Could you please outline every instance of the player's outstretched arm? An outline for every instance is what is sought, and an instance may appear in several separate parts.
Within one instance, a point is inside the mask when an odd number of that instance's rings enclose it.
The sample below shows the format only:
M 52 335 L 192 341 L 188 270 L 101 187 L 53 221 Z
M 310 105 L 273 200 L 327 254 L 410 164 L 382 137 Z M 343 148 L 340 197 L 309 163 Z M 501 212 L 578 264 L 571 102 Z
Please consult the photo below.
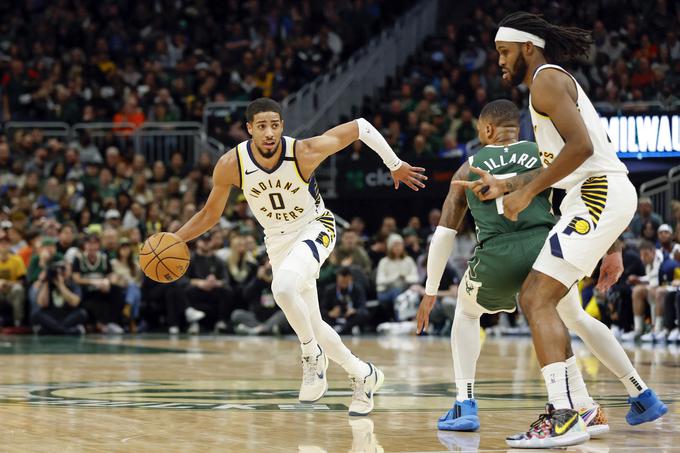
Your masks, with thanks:
M 465 162 L 457 171 L 452 178 L 449 191 L 443 205 L 441 219 L 432 237 L 428 252 L 427 267 L 427 278 L 425 288 L 425 294 L 422 299 L 417 315 L 417 334 L 423 332 L 429 326 L 429 315 L 434 305 L 444 270 L 449 257 L 453 250 L 455 237 L 464 217 L 468 207 L 464 186 L 458 184 L 457 181 L 467 181 L 470 171 L 469 163 Z
M 383 162 L 391 172 L 396 188 L 402 183 L 416 191 L 425 186 L 422 181 L 428 180 L 424 173 L 424 168 L 411 166 L 407 163 L 400 160 L 380 133 L 366 119 L 361 118 L 339 125 L 327 131 L 322 135 L 299 141 L 296 155 L 302 172 L 305 179 L 328 157 L 344 149 L 356 140 L 360 140 L 380 156 Z
M 185 242 L 189 241 L 201 235 L 212 228 L 219 220 L 225 208 L 229 195 L 232 186 L 236 186 L 240 185 L 240 175 L 238 169 L 236 150 L 232 149 L 220 158 L 215 167 L 213 174 L 213 187 L 203 208 L 184 224 L 176 233 Z

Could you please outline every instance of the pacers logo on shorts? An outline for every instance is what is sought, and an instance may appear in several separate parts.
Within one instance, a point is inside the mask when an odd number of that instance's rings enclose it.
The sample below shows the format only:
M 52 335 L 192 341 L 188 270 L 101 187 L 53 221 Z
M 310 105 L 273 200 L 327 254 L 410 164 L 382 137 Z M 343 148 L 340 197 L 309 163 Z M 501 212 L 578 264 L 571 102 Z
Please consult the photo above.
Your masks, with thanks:
M 589 232 L 591 228 L 590 224 L 587 220 L 580 217 L 576 217 L 571 220 L 569 224 L 563 233 L 570 236 L 573 231 L 580 235 L 585 235 Z
M 315 240 L 326 248 L 330 247 L 331 240 L 330 236 L 326 233 L 325 232 L 321 232 Z

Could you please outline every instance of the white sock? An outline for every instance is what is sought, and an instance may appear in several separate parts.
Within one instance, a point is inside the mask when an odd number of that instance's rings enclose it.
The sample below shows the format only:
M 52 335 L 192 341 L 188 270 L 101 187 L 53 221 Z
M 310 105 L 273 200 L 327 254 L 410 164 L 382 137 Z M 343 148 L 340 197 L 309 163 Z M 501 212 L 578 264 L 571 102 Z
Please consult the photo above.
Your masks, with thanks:
M 461 402 L 467 399 L 473 399 L 474 395 L 473 391 L 476 368 L 476 364 L 481 350 L 480 329 L 480 315 L 467 313 L 462 306 L 469 301 L 463 301 L 459 298 L 455 311 L 451 334 L 451 342 L 454 370 L 454 374 L 457 391 L 457 401 Z
M 321 318 L 317 291 L 315 285 L 304 285 L 301 295 L 302 300 L 309 311 L 310 322 L 312 326 L 316 339 L 330 359 L 340 365 L 349 375 L 363 377 L 367 376 L 370 372 L 370 368 L 367 363 L 358 358 L 345 346 L 337 332 Z
M 566 360 L 568 380 L 568 390 L 575 408 L 579 409 L 592 407 L 595 403 L 589 394 L 587 388 L 576 360 L 576 357 L 573 355 Z
M 303 343 L 301 341 L 300 345 L 301 344 L 302 355 L 305 356 L 314 355 L 318 354 L 319 350 L 317 342 L 314 338 L 313 338 Z
M 630 397 L 636 397 L 648 389 L 647 385 L 645 383 L 639 375 L 634 369 L 633 371 L 619 378 L 625 387 Z
M 570 399 L 567 376 L 567 367 L 566 362 L 555 362 L 545 366 L 541 369 L 548 393 L 548 399 L 555 409 L 572 409 L 572 404 Z
M 654 329 L 655 333 L 659 333 L 663 331 L 664 329 L 664 317 L 661 315 L 657 315 L 655 320 L 655 324 Z
M 474 399 L 474 379 L 456 379 L 455 381 L 457 390 L 457 394 L 456 399 L 459 403 L 470 399 Z
M 635 315 L 634 318 L 634 331 L 639 334 L 643 333 L 644 329 L 644 320 L 643 316 L 639 316 Z

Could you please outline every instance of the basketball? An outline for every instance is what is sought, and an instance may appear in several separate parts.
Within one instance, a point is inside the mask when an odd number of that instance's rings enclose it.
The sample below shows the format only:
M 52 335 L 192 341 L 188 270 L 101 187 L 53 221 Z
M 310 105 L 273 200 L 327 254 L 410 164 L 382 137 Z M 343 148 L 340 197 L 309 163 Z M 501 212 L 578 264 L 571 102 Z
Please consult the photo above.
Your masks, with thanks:
M 139 257 L 139 263 L 141 268 L 147 277 L 157 282 L 164 283 L 169 283 L 178 280 L 186 271 L 189 265 L 190 259 L 190 254 L 187 244 L 173 233 L 163 232 L 152 235 L 144 242 L 140 250 Z

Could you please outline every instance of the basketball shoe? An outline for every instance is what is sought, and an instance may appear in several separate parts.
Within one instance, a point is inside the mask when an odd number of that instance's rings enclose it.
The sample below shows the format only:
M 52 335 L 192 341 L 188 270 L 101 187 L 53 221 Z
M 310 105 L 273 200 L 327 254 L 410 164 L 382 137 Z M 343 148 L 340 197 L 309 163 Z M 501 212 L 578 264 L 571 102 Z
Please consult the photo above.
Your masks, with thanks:
M 561 447 L 575 445 L 587 442 L 590 438 L 583 420 L 580 416 L 578 412 L 572 409 L 554 409 L 551 403 L 546 406 L 546 413 L 540 415 L 538 419 L 531 425 L 529 431 L 506 438 L 506 442 L 510 447 L 517 448 L 548 448 Z
M 653 421 L 667 413 L 667 407 L 658 397 L 653 390 L 649 388 L 636 397 L 629 397 L 628 401 L 631 407 L 626 416 L 626 421 L 631 425 L 637 425 L 643 423 Z
M 607 419 L 603 409 L 599 404 L 596 403 L 589 407 L 580 408 L 578 411 L 580 416 L 585 423 L 587 431 L 591 438 L 593 438 L 605 434 L 609 432 L 609 427 Z
M 374 404 L 374 395 L 382 385 L 384 381 L 384 376 L 383 372 L 375 367 L 371 363 L 367 363 L 370 369 L 369 374 L 363 377 L 359 376 L 350 376 L 351 389 L 353 390 L 352 401 L 349 408 L 349 416 L 363 416 L 368 414 L 373 410 Z
M 449 410 L 446 414 L 439 418 L 437 426 L 439 430 L 452 431 L 475 431 L 479 429 L 480 423 L 477 413 L 478 409 L 476 401 L 473 399 L 469 399 L 462 402 L 456 401 L 452 409 Z
M 328 367 L 328 359 L 321 347 L 317 345 L 318 347 L 318 354 L 304 355 L 302 357 L 303 380 L 300 388 L 299 399 L 300 403 L 312 403 L 323 397 L 327 390 L 328 386 L 326 375 L 326 371 Z

